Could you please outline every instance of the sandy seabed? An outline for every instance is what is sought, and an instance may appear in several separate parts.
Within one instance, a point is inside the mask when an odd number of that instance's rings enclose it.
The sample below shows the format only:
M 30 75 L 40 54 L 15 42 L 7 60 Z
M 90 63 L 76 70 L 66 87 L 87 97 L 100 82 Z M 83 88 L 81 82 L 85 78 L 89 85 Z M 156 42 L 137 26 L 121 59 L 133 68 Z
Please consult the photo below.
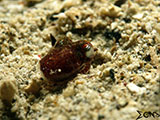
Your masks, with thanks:
M 160 119 L 160 0 L 13 0 L 0 0 L 0 119 L 3 120 L 136 120 L 140 114 L 142 120 L 156 120 Z M 85 74 L 78 73 L 76 77 L 69 81 L 65 87 L 58 89 L 60 86 L 51 86 L 47 90 L 48 81 L 44 79 L 39 68 L 39 62 L 42 57 L 46 55 L 49 50 L 52 46 L 51 43 L 50 34 L 54 35 L 57 41 L 65 38 L 70 39 L 74 42 L 81 40 L 89 40 L 97 50 L 89 72 Z

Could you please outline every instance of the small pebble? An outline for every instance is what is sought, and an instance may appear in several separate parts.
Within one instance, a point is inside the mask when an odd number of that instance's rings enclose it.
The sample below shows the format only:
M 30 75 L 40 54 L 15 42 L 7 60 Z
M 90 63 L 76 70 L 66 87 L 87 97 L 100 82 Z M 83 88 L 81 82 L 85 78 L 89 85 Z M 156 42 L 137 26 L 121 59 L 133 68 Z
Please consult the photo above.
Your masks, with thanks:
M 127 84 L 127 88 L 128 88 L 130 92 L 139 94 L 143 94 L 146 90 L 146 88 L 142 87 L 138 87 L 138 86 L 132 83 L 128 83 L 130 84 Z
M 3 101 L 4 103 L 9 105 L 9 103 L 10 105 L 17 91 L 16 83 L 14 79 L 14 78 L 11 77 L 10 79 L 9 77 L 5 79 L 0 81 L 0 97 Z

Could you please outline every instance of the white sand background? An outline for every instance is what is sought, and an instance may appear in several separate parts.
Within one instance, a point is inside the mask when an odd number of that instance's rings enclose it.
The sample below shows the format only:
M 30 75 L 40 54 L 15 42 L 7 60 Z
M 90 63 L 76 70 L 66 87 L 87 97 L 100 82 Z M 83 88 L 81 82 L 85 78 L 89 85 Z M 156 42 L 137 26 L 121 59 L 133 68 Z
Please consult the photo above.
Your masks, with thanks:
M 160 114 L 160 27 L 160 0 L 105 0 L 13 0 L 0 0 L 0 119 L 3 120 L 135 120 L 139 115 L 138 110 L 143 114 L 141 119 L 150 120 L 158 120 L 160 118 L 155 113 L 155 118 L 146 112 L 155 112 Z M 50 86 L 54 91 L 47 89 L 48 81 L 43 79 L 39 66 L 40 59 L 47 54 L 51 46 L 50 34 L 53 34 L 58 41 L 66 37 L 73 41 L 84 40 L 89 40 L 97 50 L 92 64 L 89 73 L 83 74 L 79 74 L 67 83 L 66 87 L 55 90 L 58 86 Z

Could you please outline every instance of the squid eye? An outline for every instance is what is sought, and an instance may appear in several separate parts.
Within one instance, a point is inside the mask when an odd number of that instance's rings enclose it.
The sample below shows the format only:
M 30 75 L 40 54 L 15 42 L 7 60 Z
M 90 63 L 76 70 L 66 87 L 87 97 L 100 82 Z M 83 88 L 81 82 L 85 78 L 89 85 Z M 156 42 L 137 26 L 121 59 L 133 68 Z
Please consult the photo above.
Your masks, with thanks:
M 91 44 L 90 43 L 86 43 L 84 44 L 83 44 L 82 48 L 85 53 L 85 56 L 88 58 L 92 58 L 94 55 L 94 50 Z
M 82 47 L 84 51 L 89 51 L 91 49 L 91 45 L 90 45 L 87 43 L 82 46 Z

